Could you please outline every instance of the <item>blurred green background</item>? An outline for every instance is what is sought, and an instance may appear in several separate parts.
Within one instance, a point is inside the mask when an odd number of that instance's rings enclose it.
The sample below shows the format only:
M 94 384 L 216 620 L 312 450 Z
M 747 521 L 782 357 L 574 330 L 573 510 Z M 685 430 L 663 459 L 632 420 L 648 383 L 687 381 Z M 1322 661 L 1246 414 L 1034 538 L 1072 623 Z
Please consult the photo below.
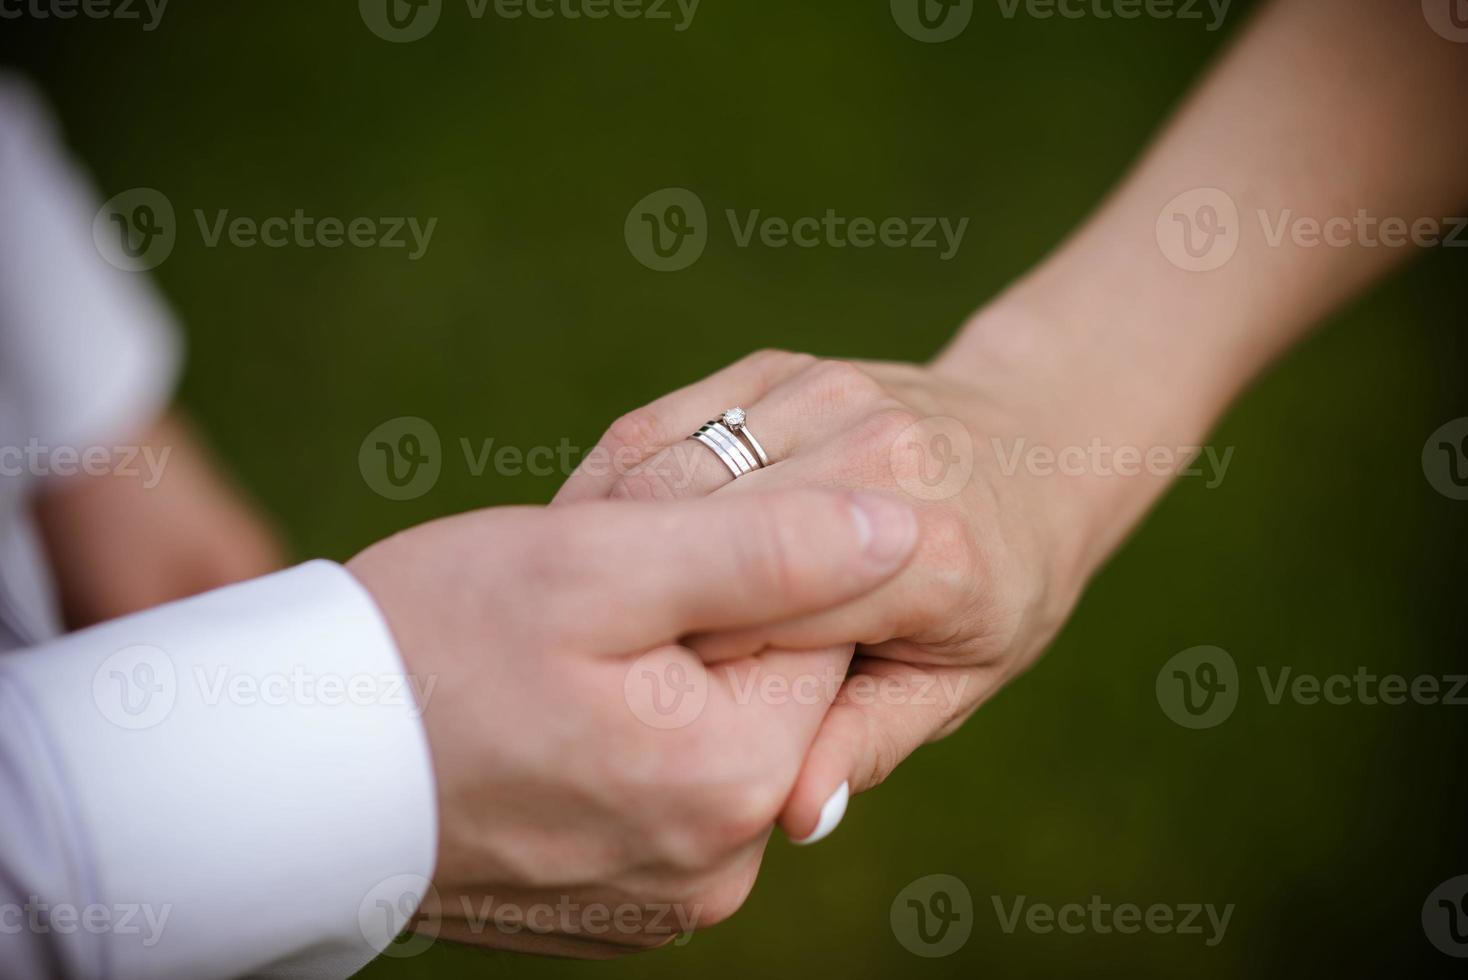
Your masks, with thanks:
M 389 44 L 366 29 L 355 3 L 171 4 L 154 32 L 120 20 L 0 21 L 5 57 L 44 85 L 105 197 L 138 185 L 162 189 L 180 213 L 179 247 L 154 274 L 186 325 L 192 354 L 181 394 L 240 477 L 287 530 L 297 555 L 342 558 L 395 529 L 474 506 L 548 501 L 560 477 L 471 475 L 458 442 L 589 447 L 613 416 L 761 346 L 901 360 L 927 358 L 970 312 L 1038 258 L 1095 203 L 1248 11 L 1236 4 L 1217 33 L 1197 21 L 1005 18 L 998 3 L 978 3 L 962 37 L 922 44 L 898 30 L 886 0 L 704 1 L 687 31 L 668 21 L 473 18 L 462 0 L 447 0 L 435 31 L 417 43 Z M 1438 975 L 1460 965 L 1428 945 L 1419 919 L 1424 899 L 1443 879 L 1465 872 L 1464 707 L 1268 705 L 1254 669 L 1420 674 L 1464 671 L 1465 505 L 1432 491 L 1418 461 L 1428 433 L 1467 412 L 1463 253 L 1438 249 L 1334 319 L 1236 406 L 1212 441 L 1237 451 L 1221 488 L 1184 480 L 1099 579 L 1050 655 L 946 742 L 920 752 L 880 790 L 855 800 L 839 833 L 808 851 L 776 840 L 745 910 L 685 945 L 613 963 L 569 963 L 437 946 L 416 958 L 378 961 L 370 977 L 1159 976 Z M 703 258 L 685 272 L 658 274 L 635 262 L 622 236 L 626 213 L 645 194 L 672 185 L 695 190 L 714 213 L 969 216 L 972 224 L 957 258 L 943 263 L 932 250 L 736 248 L 720 223 Z M 439 218 L 428 254 L 414 263 L 399 249 L 205 248 L 191 211 Z M 1225 940 L 1211 948 L 1198 936 L 1004 933 L 990 901 L 1086 902 L 1094 893 L 1107 902 L 1235 904 Z M 1227 648 L 1244 676 L 1245 697 L 1220 728 L 1185 731 L 1159 710 L 1153 680 L 1170 655 L 1201 643 Z M 444 441 L 443 475 L 429 494 L 401 503 L 374 494 L 357 468 L 358 445 L 379 422 L 406 414 L 429 419 Z M 961 877 L 973 897 L 972 937 L 951 957 L 919 959 L 897 942 L 888 909 L 908 883 L 935 872 Z

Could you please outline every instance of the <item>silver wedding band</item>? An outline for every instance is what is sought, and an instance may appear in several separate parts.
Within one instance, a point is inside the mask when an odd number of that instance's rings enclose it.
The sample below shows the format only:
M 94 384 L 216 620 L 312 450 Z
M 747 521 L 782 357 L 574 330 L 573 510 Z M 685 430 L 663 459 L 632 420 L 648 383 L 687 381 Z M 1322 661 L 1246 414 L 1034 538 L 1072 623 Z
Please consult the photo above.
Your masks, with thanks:
M 714 452 L 727 467 L 735 479 L 769 464 L 769 459 L 763 447 L 747 428 L 745 412 L 742 408 L 735 407 L 724 412 L 720 418 L 711 420 L 703 425 L 691 436 Z

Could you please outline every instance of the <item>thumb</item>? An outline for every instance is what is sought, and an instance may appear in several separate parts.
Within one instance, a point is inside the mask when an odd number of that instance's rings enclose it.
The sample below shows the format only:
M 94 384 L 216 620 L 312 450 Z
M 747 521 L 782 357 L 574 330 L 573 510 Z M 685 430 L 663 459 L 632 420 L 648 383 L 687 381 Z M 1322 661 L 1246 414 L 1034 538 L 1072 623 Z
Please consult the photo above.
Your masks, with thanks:
M 666 503 L 580 503 L 544 512 L 555 527 L 555 538 L 537 539 L 534 566 L 551 571 L 561 583 L 556 600 L 566 615 L 595 627 L 599 649 L 621 651 L 669 642 L 688 634 L 735 629 L 777 621 L 835 606 L 863 595 L 894 576 L 906 563 L 917 543 L 917 520 L 909 505 L 880 494 L 800 490 L 732 495 Z
M 824 719 L 778 822 L 794 844 L 814 844 L 835 830 L 845 813 L 849 797 L 877 786 L 918 747 L 945 736 L 984 694 L 995 686 L 985 674 L 972 668 L 915 666 L 887 660 L 860 658 Z

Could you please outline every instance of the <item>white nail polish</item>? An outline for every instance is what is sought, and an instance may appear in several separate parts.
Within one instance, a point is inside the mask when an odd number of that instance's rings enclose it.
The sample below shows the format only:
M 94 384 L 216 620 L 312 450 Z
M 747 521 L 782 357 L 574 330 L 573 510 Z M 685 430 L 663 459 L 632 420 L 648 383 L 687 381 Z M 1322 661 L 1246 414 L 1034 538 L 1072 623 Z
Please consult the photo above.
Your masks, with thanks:
M 817 826 L 811 834 L 804 838 L 791 841 L 797 845 L 807 845 L 815 843 L 830 835 L 843 819 L 850 798 L 849 781 L 844 781 L 822 806 Z

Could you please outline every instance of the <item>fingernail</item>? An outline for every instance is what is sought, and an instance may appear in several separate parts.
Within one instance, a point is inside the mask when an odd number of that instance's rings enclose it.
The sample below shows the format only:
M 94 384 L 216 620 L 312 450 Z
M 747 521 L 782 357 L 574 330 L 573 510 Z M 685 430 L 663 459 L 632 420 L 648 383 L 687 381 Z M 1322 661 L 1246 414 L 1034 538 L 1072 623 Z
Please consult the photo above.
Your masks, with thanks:
M 850 794 L 848 781 L 844 781 L 822 806 L 817 825 L 809 836 L 791 841 L 797 845 L 808 845 L 818 842 L 831 834 L 840 823 L 846 811 Z
M 894 565 L 905 559 L 913 549 L 917 536 L 917 522 L 915 513 L 908 505 L 880 494 L 859 492 L 852 494 L 852 511 L 861 546 L 869 558 L 881 565 Z

